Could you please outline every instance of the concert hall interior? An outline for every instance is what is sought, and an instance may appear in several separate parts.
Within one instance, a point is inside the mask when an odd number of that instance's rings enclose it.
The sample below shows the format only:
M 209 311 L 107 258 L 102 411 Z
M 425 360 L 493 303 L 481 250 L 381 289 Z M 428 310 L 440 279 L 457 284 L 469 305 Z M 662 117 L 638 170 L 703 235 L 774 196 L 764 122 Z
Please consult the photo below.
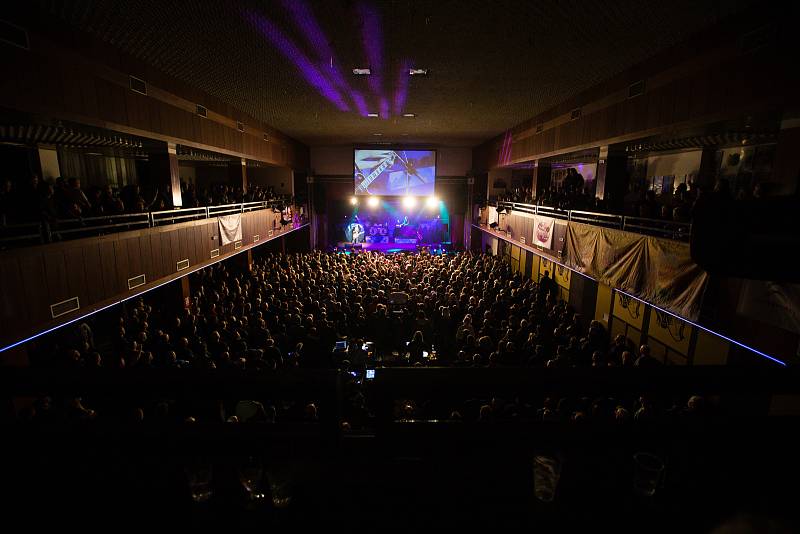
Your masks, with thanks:
M 744 0 L 435 1 L 431 0 L 33 0 L 6 3 L 0 13 L 0 394 L 0 497 L 6 529 L 91 528 L 425 531 L 800 532 L 800 512 L 795 501 L 800 462 L 791 434 L 800 424 L 800 270 L 794 255 L 800 244 L 800 78 L 796 40 L 798 3 Z

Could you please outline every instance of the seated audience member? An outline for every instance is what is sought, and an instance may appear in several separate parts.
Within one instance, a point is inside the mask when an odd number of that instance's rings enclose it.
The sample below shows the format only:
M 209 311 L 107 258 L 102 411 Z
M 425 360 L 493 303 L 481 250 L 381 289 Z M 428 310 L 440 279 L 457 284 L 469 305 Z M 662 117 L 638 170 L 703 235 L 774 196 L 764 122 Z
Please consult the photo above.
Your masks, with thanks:
M 639 357 L 636 359 L 635 364 L 636 367 L 650 368 L 660 365 L 660 362 L 650 355 L 650 347 L 645 344 L 640 347 L 639 353 Z

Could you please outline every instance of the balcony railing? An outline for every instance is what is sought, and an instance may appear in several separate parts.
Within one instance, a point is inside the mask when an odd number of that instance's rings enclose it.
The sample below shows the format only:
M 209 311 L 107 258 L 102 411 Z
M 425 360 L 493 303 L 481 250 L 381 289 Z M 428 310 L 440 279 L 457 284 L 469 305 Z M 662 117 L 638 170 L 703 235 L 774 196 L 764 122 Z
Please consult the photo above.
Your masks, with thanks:
M 681 241 L 688 241 L 690 236 L 691 223 L 605 213 L 574 210 L 565 210 L 546 206 L 512 202 L 499 201 L 488 203 L 490 205 L 512 211 L 543 216 L 570 221 L 637 233 Z
M 251 202 L 194 208 L 180 208 L 151 212 L 65 219 L 60 219 L 47 223 L 40 221 L 16 224 L 0 224 L 0 249 L 60 241 L 132 230 L 173 224 L 265 209 L 273 209 L 287 204 L 283 199 L 267 201 Z

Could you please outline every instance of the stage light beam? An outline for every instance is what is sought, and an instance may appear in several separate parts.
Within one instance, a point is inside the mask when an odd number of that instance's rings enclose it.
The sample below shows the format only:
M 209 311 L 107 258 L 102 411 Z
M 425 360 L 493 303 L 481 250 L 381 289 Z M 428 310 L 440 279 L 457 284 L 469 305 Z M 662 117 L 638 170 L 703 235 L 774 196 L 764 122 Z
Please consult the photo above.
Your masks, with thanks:
M 358 205 L 358 200 L 354 195 L 350 200 L 350 204 L 355 206 Z
M 412 196 L 405 196 L 403 199 L 403 206 L 408 209 L 409 209 L 413 208 L 416 204 L 416 198 Z
M 439 203 L 439 201 L 437 197 L 433 196 L 429 197 L 428 197 L 426 201 L 426 205 L 429 209 L 433 209 L 437 207 Z
M 367 202 L 369 207 L 374 208 L 378 206 L 379 202 L 379 201 L 378 197 L 374 196 L 370 196 Z

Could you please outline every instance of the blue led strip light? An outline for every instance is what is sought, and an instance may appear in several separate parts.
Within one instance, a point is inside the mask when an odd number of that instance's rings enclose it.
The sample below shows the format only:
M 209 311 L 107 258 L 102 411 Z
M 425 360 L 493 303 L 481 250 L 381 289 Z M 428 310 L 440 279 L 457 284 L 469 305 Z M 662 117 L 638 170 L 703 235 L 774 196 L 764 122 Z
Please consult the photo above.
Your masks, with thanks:
M 624 291 L 617 289 L 615 290 L 617 291 L 646 304 L 650 306 L 687 323 L 721 338 L 727 341 L 757 354 L 762 357 L 777 363 L 783 366 L 787 366 L 787 363 L 736 340 L 714 331 L 701 325 L 662 308 L 639 298 Z

